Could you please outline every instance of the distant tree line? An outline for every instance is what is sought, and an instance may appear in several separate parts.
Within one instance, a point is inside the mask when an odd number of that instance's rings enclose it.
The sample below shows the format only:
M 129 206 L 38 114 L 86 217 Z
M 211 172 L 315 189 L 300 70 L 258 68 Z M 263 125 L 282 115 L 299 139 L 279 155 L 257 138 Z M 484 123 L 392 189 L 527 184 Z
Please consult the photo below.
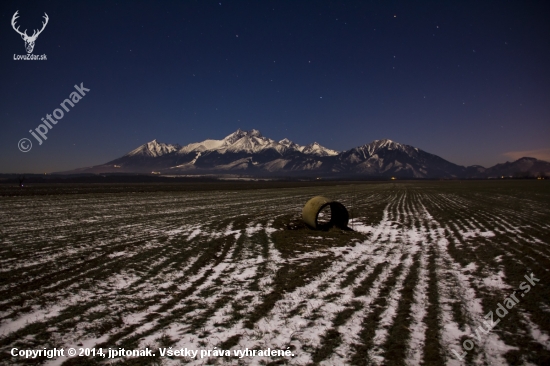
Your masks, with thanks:
M 511 178 L 518 179 L 540 179 L 540 178 L 544 179 L 548 179 L 548 175 L 546 172 L 542 172 L 534 173 L 527 171 L 520 171 L 515 173 L 514 173 Z

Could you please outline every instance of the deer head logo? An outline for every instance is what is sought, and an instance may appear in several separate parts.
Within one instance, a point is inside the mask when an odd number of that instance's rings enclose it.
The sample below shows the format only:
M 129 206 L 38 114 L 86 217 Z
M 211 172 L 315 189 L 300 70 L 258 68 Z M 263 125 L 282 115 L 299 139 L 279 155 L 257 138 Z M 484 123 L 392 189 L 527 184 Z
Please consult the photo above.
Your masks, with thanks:
M 24 32 L 19 31 L 19 27 L 16 28 L 16 20 L 19 16 L 18 15 L 18 10 L 17 12 L 13 15 L 11 23 L 14 30 L 19 34 L 20 34 L 25 43 L 25 47 L 28 54 L 32 53 L 34 48 L 35 42 L 40 33 L 43 31 L 47 24 L 49 19 L 46 13 L 44 17 L 46 22 L 42 22 L 42 29 L 38 31 L 34 29 L 32 36 L 27 36 L 26 28 Z

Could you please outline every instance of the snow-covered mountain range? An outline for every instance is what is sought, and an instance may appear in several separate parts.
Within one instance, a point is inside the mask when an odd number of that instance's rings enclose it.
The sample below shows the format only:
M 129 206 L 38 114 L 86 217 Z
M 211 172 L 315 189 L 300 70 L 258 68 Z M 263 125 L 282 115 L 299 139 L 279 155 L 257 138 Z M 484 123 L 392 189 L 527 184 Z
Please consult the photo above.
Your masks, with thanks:
M 154 140 L 140 146 L 119 158 L 104 164 L 62 173 L 66 174 L 89 173 L 147 173 L 170 174 L 222 174 L 226 173 L 254 175 L 327 175 L 350 176 L 393 176 L 403 178 L 470 178 L 491 175 L 500 175 L 500 165 L 508 172 L 513 171 L 515 167 L 536 169 L 550 173 L 550 163 L 531 158 L 523 158 L 513 163 L 500 164 L 489 169 L 479 166 L 460 166 L 417 148 L 392 141 L 387 139 L 379 140 L 342 152 L 329 149 L 316 142 L 303 146 L 295 143 L 286 138 L 278 141 L 265 137 L 257 130 L 244 131 L 240 129 L 220 140 L 209 139 L 183 146 L 162 143 Z
M 209 139 L 201 142 L 189 144 L 183 147 L 176 145 L 169 145 L 157 143 L 158 147 L 152 146 L 146 148 L 159 149 L 163 149 L 168 153 L 175 149 L 179 155 L 195 152 L 216 152 L 220 154 L 231 153 L 240 153 L 244 152 L 250 154 L 260 153 L 271 149 L 278 152 L 282 155 L 289 152 L 294 151 L 301 152 L 305 154 L 319 156 L 333 156 L 339 153 L 333 150 L 328 149 L 315 142 L 311 144 L 304 146 L 299 145 L 285 138 L 278 142 L 269 138 L 264 137 L 258 130 L 255 129 L 248 131 L 239 130 L 227 136 L 221 140 L 213 140 Z

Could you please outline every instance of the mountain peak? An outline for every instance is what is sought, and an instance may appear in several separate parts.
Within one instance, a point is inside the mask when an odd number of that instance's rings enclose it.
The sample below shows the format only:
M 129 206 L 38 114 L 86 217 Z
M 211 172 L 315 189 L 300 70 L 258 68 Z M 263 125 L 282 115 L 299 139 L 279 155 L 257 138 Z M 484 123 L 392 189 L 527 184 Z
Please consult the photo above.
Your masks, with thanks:
M 339 155 L 337 151 L 326 148 L 318 143 L 319 142 L 314 142 L 305 146 L 302 150 L 303 153 L 308 154 L 320 156 L 332 156 Z
M 260 131 L 256 129 L 251 129 L 253 130 L 247 131 L 247 134 L 250 136 L 258 137 L 262 137 L 262 135 Z
M 379 140 L 375 140 L 371 143 L 377 144 L 381 146 L 385 146 L 392 145 L 392 144 L 398 146 L 403 145 L 390 139 L 381 139 Z
M 139 156 L 139 155 L 143 156 L 156 157 L 171 153 L 178 150 L 181 146 L 177 144 L 175 145 L 170 144 L 160 143 L 155 139 L 150 141 L 129 152 L 126 156 Z
M 160 143 L 155 139 L 145 144 L 147 145 L 147 146 L 151 148 L 152 146 L 152 148 L 163 145 L 165 144 L 161 143 Z
M 304 148 L 299 145 L 295 143 L 287 138 L 284 138 L 278 142 L 279 144 L 289 148 L 297 149 Z
M 230 144 L 232 144 L 238 140 L 246 136 L 255 137 L 261 138 L 262 136 L 261 132 L 258 130 L 254 129 L 247 131 L 241 130 L 240 128 L 234 132 L 222 139 L 226 141 Z
M 402 144 L 389 139 L 382 139 L 378 140 L 375 140 L 368 144 L 364 145 L 363 146 L 363 147 L 367 147 L 368 149 L 371 153 L 376 151 L 380 149 L 387 149 L 391 150 L 396 149 L 402 150 L 406 149 L 409 145 L 404 145 Z

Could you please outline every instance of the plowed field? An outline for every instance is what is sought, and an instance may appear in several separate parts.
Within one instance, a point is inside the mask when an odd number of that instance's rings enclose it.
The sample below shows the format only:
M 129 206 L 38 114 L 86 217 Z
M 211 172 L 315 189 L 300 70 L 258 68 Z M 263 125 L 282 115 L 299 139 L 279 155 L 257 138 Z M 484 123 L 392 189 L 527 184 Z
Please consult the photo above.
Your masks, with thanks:
M 540 181 L 500 182 L 430 182 L 360 183 L 320 187 L 238 190 L 121 192 L 115 193 L 69 194 L 53 191 L 51 195 L 0 197 L 0 364 L 128 364 L 198 365 L 209 364 L 370 365 L 487 365 L 550 365 L 550 186 Z M 24 359 L 10 355 L 11 349 L 39 349 L 58 347 L 149 349 L 237 350 L 290 349 L 294 357 L 160 357 L 112 358 L 88 357 Z M 345 204 L 353 217 L 350 230 L 312 231 L 299 223 L 301 208 L 309 198 L 321 194 Z M 539 279 L 525 291 L 526 277 Z M 510 295 L 519 300 L 512 305 Z

